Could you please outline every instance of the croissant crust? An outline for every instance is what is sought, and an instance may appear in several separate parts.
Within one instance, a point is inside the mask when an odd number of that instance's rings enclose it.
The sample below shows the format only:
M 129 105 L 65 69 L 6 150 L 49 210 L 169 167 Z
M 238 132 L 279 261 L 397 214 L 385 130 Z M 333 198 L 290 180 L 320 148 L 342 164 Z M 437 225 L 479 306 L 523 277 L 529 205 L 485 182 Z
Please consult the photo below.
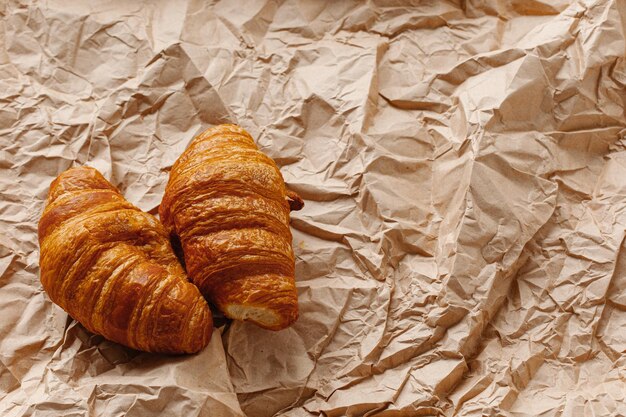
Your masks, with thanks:
M 205 296 L 230 318 L 251 321 L 264 328 L 278 330 L 287 327 L 297 319 L 298 313 L 297 295 L 294 277 L 294 258 L 289 220 L 290 209 L 299 209 L 304 204 L 298 195 L 286 189 L 281 173 L 273 160 L 258 150 L 251 136 L 243 129 L 235 125 L 219 125 L 198 135 L 173 166 L 159 212 L 162 221 L 167 229 L 181 239 L 188 275 Z
M 67 170 L 52 182 L 46 206 L 39 223 L 40 265 L 42 285 L 52 300 L 89 330 L 121 344 L 144 351 L 170 353 L 191 353 L 199 351 L 209 343 L 212 330 L 212 317 L 206 302 L 196 287 L 189 282 L 169 243 L 169 235 L 157 219 L 132 205 L 95 169 L 86 167 Z

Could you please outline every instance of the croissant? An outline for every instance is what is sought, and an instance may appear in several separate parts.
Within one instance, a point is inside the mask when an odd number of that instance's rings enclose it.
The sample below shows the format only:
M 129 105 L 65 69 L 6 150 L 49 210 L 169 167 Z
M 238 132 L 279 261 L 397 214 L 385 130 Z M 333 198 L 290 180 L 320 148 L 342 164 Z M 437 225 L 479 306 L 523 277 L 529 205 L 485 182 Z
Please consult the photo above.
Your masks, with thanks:
M 40 251 L 41 282 L 49 297 L 72 317 L 89 330 L 115 342 L 143 351 L 169 353 L 193 353 L 199 351 L 208 344 L 212 331 L 212 317 L 206 301 L 195 286 L 190 283 L 170 245 L 168 233 L 154 216 L 143 212 L 128 202 L 96 169 L 85 167 L 68 169 L 52 182 L 45 208 L 39 223 L 38 232 Z
M 292 324 L 298 317 L 298 303 L 294 277 L 295 264 L 289 221 L 290 209 L 299 210 L 304 203 L 297 194 L 286 190 L 280 171 L 273 160 L 259 151 L 252 138 L 245 130 L 235 125 L 219 125 L 198 135 L 173 165 L 159 212 L 161 220 L 169 231 L 180 239 L 188 274 L 204 295 L 227 317 L 239 320 L 248 320 L 266 329 L 279 330 Z

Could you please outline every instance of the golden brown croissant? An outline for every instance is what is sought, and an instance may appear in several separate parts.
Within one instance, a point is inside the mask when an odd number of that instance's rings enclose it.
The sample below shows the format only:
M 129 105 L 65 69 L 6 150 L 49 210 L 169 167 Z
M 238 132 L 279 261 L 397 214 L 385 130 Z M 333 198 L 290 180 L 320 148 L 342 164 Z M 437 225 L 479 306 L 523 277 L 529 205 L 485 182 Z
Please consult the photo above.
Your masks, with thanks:
M 169 243 L 169 235 L 156 218 L 132 205 L 95 169 L 86 167 L 68 169 L 52 182 L 46 206 L 39 224 L 41 283 L 52 300 L 93 333 L 101 334 L 108 339 L 142 351 L 170 353 L 192 353 L 201 350 L 209 342 L 212 331 L 212 318 L 207 303 L 195 286 L 189 282 Z
M 228 317 L 241 320 L 249 320 L 264 328 L 278 330 L 286 327 L 295 321 L 298 315 L 297 295 L 294 278 L 294 258 L 289 221 L 290 208 L 299 209 L 304 204 L 297 194 L 287 191 L 281 174 L 273 160 L 259 151 L 250 135 L 240 127 L 233 125 L 219 125 L 197 136 L 173 166 L 159 213 L 166 227 L 180 238 L 188 274 L 204 295 Z

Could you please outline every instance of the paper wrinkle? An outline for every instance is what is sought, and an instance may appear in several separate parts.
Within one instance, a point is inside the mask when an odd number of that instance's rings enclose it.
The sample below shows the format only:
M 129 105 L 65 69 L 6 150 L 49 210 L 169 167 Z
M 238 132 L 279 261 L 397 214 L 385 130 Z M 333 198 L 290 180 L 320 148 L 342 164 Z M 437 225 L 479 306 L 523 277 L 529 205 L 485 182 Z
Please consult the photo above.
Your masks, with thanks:
M 624 0 L 415 2 L 291 1 L 139 3 L 121 1 L 72 3 L 56 0 L 29 4 L 11 2 L 0 6 L 0 193 L 0 414 L 8 416 L 46 415 L 337 416 L 429 415 L 448 416 L 550 416 L 625 415 L 626 286 L 626 57 Z M 196 356 L 171 357 L 134 352 L 90 334 L 49 301 L 38 280 L 37 224 L 51 180 L 69 166 L 87 164 L 100 169 L 136 206 L 155 213 L 173 163 L 197 133 L 210 125 L 238 122 L 252 134 L 260 148 L 278 163 L 288 186 L 306 199 L 305 209 L 291 215 L 301 317 L 292 328 L 276 333 L 235 322 L 216 332 L 208 348 Z

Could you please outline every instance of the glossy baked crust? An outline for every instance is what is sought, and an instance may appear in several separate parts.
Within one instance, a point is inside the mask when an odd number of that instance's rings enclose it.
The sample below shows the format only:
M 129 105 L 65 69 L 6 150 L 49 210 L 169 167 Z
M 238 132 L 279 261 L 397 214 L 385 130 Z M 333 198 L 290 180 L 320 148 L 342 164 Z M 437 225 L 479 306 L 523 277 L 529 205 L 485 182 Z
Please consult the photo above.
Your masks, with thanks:
M 273 330 L 283 329 L 295 321 L 298 315 L 298 303 L 294 277 L 294 256 L 289 221 L 290 208 L 299 209 L 303 204 L 297 194 L 287 191 L 281 173 L 273 160 L 258 150 L 251 136 L 243 129 L 235 125 L 219 125 L 198 135 L 173 166 L 159 213 L 162 221 L 169 230 L 179 236 L 189 276 L 205 296 L 229 318 L 251 321 L 262 327 Z
M 212 331 L 212 318 L 207 303 L 195 286 L 189 282 L 169 243 L 169 235 L 155 217 L 138 209 L 130 203 L 95 169 L 86 167 L 68 169 L 52 182 L 46 206 L 39 223 L 40 265 L 42 285 L 51 299 L 90 331 L 132 348 L 150 352 L 175 353 L 197 353 L 208 344 Z

